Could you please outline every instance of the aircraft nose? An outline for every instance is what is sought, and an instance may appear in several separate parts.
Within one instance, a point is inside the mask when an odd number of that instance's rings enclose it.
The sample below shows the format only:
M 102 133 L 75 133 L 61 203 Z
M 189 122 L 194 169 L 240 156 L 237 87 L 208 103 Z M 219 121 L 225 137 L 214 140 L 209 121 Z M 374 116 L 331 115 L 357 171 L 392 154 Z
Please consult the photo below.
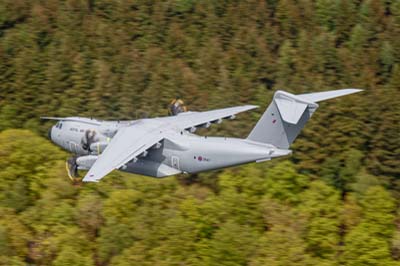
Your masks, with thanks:
M 51 141 L 52 139 L 52 129 L 54 128 L 51 127 L 48 132 L 48 137 Z

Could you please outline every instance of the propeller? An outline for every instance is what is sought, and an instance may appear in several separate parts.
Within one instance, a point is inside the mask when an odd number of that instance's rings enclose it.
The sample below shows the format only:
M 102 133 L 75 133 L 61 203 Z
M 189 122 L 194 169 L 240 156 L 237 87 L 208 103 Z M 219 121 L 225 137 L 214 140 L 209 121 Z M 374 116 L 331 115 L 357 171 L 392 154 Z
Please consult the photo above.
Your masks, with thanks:
M 86 130 L 84 135 L 81 141 L 81 145 L 83 149 L 88 151 L 91 152 L 90 145 L 95 142 L 96 131 L 92 130 Z
M 179 114 L 180 113 L 185 112 L 187 111 L 187 107 L 185 106 L 183 101 L 181 100 L 179 96 L 178 96 L 169 104 L 168 109 L 169 115 L 175 116 Z

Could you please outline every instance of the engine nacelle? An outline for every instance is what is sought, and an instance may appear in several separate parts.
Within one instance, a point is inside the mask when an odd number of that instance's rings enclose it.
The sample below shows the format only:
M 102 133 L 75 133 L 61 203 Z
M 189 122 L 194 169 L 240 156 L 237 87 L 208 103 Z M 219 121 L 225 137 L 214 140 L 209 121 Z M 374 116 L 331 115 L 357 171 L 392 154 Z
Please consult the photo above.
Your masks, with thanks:
M 110 142 L 95 142 L 90 145 L 90 150 L 94 153 L 98 154 L 102 153 L 109 143 Z
M 122 123 L 116 122 L 111 122 L 103 121 L 100 126 L 99 128 L 99 132 L 103 135 L 107 137 L 112 138 L 117 132 L 120 127 L 121 127 Z
M 76 163 L 77 165 L 79 170 L 89 170 L 95 162 L 97 160 L 98 156 L 94 155 L 86 155 L 84 156 L 79 157 L 76 159 Z

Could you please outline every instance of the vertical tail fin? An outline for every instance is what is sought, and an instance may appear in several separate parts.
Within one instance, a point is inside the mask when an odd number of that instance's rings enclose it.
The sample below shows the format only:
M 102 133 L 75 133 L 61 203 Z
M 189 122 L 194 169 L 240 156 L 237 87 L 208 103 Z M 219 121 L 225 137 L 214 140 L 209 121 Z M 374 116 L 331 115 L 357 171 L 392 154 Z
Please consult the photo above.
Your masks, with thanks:
M 249 135 L 247 139 L 258 142 L 271 144 L 282 149 L 288 149 L 312 115 L 318 107 L 317 102 L 362 91 L 358 89 L 345 89 L 340 90 L 296 95 L 282 91 L 275 92 L 273 100 L 267 109 Z

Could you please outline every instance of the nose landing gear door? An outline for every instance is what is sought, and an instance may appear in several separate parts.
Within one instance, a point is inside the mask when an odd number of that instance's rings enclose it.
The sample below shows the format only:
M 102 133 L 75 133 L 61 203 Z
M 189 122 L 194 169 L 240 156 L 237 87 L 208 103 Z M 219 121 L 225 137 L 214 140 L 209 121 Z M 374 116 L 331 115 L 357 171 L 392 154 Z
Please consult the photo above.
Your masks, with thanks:
M 172 167 L 178 170 L 180 170 L 179 161 L 179 157 L 175 156 L 171 156 L 171 163 Z

